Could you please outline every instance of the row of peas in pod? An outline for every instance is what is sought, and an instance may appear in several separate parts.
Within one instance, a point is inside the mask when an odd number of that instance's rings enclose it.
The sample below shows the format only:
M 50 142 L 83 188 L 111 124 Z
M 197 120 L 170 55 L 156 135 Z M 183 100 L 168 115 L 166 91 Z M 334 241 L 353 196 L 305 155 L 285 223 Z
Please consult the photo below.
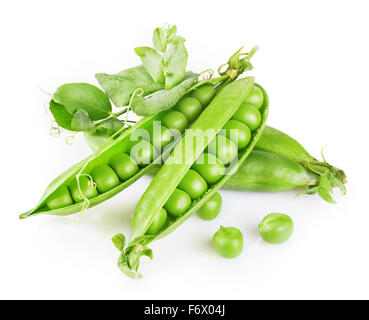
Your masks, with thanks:
M 164 148 L 169 147 L 179 133 L 182 134 L 210 102 L 216 94 L 216 90 L 211 84 L 203 85 L 187 96 L 183 97 L 174 108 L 163 113 L 160 118 L 160 127 L 157 134 L 151 126 L 149 129 L 149 138 L 130 142 L 129 152 L 120 152 L 111 156 L 107 163 L 97 165 L 90 169 L 88 173 L 84 173 L 77 178 L 72 179 L 68 185 L 63 184 L 54 192 L 50 195 L 46 201 L 46 207 L 50 210 L 66 207 L 84 201 L 84 199 L 91 199 L 116 187 L 121 183 L 129 179 L 138 173 L 140 169 L 153 162 L 156 157 Z
M 184 214 L 191 206 L 192 202 L 205 194 L 209 187 L 217 183 L 224 175 L 226 171 L 226 166 L 230 164 L 238 155 L 238 151 L 247 147 L 252 137 L 252 132 L 259 128 L 261 121 L 261 114 L 259 110 L 262 107 L 264 99 L 262 91 L 259 87 L 254 86 L 250 94 L 244 101 L 232 117 L 216 137 L 212 140 L 203 154 L 200 161 L 195 162 L 190 169 L 182 179 L 167 201 L 162 209 L 157 213 L 145 234 L 153 235 L 158 234 L 168 221 L 168 219 L 174 219 Z M 221 199 L 219 193 L 215 193 L 209 201 L 217 202 L 221 206 Z M 201 101 L 201 90 L 193 92 L 193 96 Z M 212 89 L 208 88 L 209 92 Z

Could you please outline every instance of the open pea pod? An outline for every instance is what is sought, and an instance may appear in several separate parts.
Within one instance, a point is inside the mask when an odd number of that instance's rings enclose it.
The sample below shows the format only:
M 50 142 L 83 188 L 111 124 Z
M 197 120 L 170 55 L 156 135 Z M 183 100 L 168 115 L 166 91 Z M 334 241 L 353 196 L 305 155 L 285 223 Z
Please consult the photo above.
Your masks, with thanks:
M 168 110 L 150 116 L 144 117 L 132 127 L 122 129 L 114 136 L 109 139 L 102 145 L 100 149 L 82 161 L 76 164 L 67 170 L 51 182 L 38 203 L 35 208 L 20 215 L 20 218 L 25 218 L 42 214 L 61 215 L 68 215 L 85 210 L 98 204 L 112 197 L 133 183 L 142 176 L 146 174 L 153 168 L 155 164 L 159 163 L 169 155 L 172 149 L 180 140 L 181 133 L 188 127 L 190 123 L 183 114 L 174 110 Z M 177 130 L 177 134 L 172 134 L 173 139 L 164 149 L 157 150 L 156 145 L 152 140 L 153 137 L 149 135 L 143 142 L 147 142 L 153 153 L 148 162 L 143 165 L 137 164 L 138 167 L 133 174 L 127 177 L 124 172 L 120 175 L 109 167 L 111 159 L 116 156 L 122 158 L 124 153 L 126 160 L 130 161 L 129 156 L 134 145 L 131 138 L 135 135 L 138 140 L 137 133 L 141 130 L 148 133 L 153 132 L 154 128 L 153 124 L 157 121 L 161 123 L 166 117 L 173 121 L 173 115 L 176 115 L 174 122 L 180 120 L 181 130 Z M 197 89 L 203 85 L 219 85 L 227 78 L 221 77 L 218 79 L 213 79 L 199 82 L 186 92 L 188 93 Z M 94 181 L 95 176 L 105 176 L 105 180 L 110 180 L 110 184 L 106 187 L 106 181 L 100 178 L 101 183 Z M 100 167 L 101 171 L 96 173 L 96 167 Z M 167 127 L 169 131 L 178 128 Z
M 119 269 L 128 276 L 134 278 L 139 278 L 141 274 L 137 273 L 140 258 L 143 254 L 152 258 L 152 253 L 146 246 L 151 242 L 161 238 L 172 232 L 190 217 L 226 183 L 246 159 L 255 146 L 264 129 L 268 113 L 268 98 L 266 93 L 259 85 L 255 85 L 253 77 L 248 77 L 236 81 L 224 87 L 200 116 L 186 132 L 181 141 L 173 150 L 170 156 L 156 175 L 138 203 L 132 219 L 131 241 L 126 248 L 117 246 L 121 253 L 118 263 Z M 250 141 L 247 145 L 239 150 L 236 161 L 231 164 L 224 175 L 216 183 L 208 184 L 208 189 L 198 198 L 192 201 L 190 207 L 183 213 L 174 218 L 169 218 L 161 230 L 155 235 L 147 234 L 147 231 L 157 215 L 166 205 L 174 192 L 178 192 L 176 188 L 195 162 L 203 153 L 213 139 L 217 137 L 218 132 L 226 125 L 255 87 L 262 91 L 263 101 L 260 107 L 261 121 L 257 128 L 252 132 Z M 195 141 L 199 130 L 203 132 L 209 132 L 206 142 L 202 148 L 198 148 Z M 125 238 L 121 233 L 112 238 L 115 244 Z

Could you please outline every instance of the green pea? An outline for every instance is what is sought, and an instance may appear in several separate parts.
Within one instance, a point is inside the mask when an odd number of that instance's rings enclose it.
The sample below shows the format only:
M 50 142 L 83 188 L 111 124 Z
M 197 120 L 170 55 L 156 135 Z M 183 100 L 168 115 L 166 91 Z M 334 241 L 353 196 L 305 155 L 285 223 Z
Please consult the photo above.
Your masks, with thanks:
M 200 114 L 202 111 L 202 106 L 198 100 L 192 97 L 185 97 L 187 98 L 182 98 L 177 104 L 174 108 L 185 115 L 189 122 L 193 122 Z
M 156 155 L 156 151 L 151 143 L 145 140 L 141 140 L 137 143 L 131 148 L 130 155 L 134 160 L 137 164 L 138 166 L 143 167 L 151 163 Z
M 262 91 L 259 87 L 255 86 L 254 86 L 251 92 L 248 97 L 244 100 L 244 103 L 250 104 L 255 106 L 256 108 L 260 109 L 262 106 L 264 101 L 264 97 Z
M 197 199 L 199 198 L 207 191 L 208 187 L 206 181 L 194 170 L 190 169 L 182 179 L 178 186 L 178 188 L 184 191 L 193 199 Z
M 154 235 L 158 234 L 165 224 L 167 219 L 167 212 L 163 207 L 155 216 L 153 220 L 150 225 L 150 226 L 146 232 L 146 234 L 150 235 Z
M 259 225 L 259 230 L 260 234 L 264 241 L 274 244 L 279 244 L 288 240 L 291 236 L 293 232 L 294 226 L 292 219 L 287 215 L 279 213 L 271 213 L 262 220 Z
M 216 155 L 219 160 L 221 160 L 223 164 L 227 164 L 229 163 L 237 157 L 238 151 L 238 150 L 235 144 L 229 139 L 225 136 L 221 135 L 217 135 L 209 144 L 208 147 L 208 151 L 214 155 Z
M 46 205 L 50 210 L 54 209 L 61 208 L 71 205 L 74 203 L 69 190 L 67 186 L 62 185 L 54 192 L 50 195 L 46 201 Z
M 112 189 L 117 186 L 120 182 L 118 177 L 114 171 L 111 167 L 105 164 L 102 164 L 97 166 L 91 170 L 90 174 L 92 177 L 97 186 L 97 188 L 100 193 L 104 193 Z
M 181 190 L 176 188 L 171 195 L 165 204 L 164 207 L 171 216 L 176 217 L 177 217 L 183 214 L 188 210 L 191 205 L 191 199 L 189 195 L 185 192 Z
M 220 134 L 224 134 L 225 132 L 226 137 L 232 141 L 237 145 L 239 150 L 240 150 L 246 147 L 249 143 L 251 139 L 251 132 L 248 126 L 241 122 L 237 120 L 229 120 L 223 129 L 225 130 L 220 132 Z
M 111 157 L 109 164 L 113 169 L 120 179 L 123 181 L 127 180 L 136 174 L 139 170 L 137 163 L 127 154 L 125 153 L 120 153 Z
M 240 230 L 236 228 L 232 227 L 225 227 L 221 226 L 219 230 L 213 235 L 212 243 L 215 249 L 221 257 L 230 258 L 234 258 L 238 256 L 242 252 L 243 248 L 243 236 Z
M 210 199 L 206 201 L 204 205 L 197 211 L 197 215 L 202 219 L 207 220 L 211 220 L 216 218 L 219 214 L 221 210 L 222 204 L 222 198 L 219 192 L 216 192 Z
M 210 153 L 204 153 L 202 157 L 195 162 L 192 167 L 195 170 L 205 179 L 208 184 L 214 184 L 220 180 L 224 175 L 225 173 L 225 169 L 224 165 L 217 157 Z
M 233 116 L 232 119 L 240 121 L 247 125 L 251 131 L 253 131 L 259 127 L 261 122 L 261 115 L 259 110 L 253 105 L 243 102 L 239 108 Z
M 150 138 L 153 145 L 156 150 L 161 150 L 163 149 L 174 140 L 174 136 L 168 128 L 164 126 L 160 126 L 160 133 L 158 129 L 157 132 L 155 131 L 151 132 Z
M 84 196 L 89 199 L 96 197 L 98 194 L 96 187 L 89 177 L 83 175 L 78 178 L 80 189 L 82 193 L 82 195 L 80 192 L 78 187 L 77 178 L 73 179 L 69 186 L 70 187 L 70 191 L 74 201 L 78 203 L 83 201 Z
M 175 129 L 183 133 L 188 126 L 188 122 L 187 118 L 180 112 L 174 110 L 167 113 L 163 116 L 162 121 L 163 124 L 170 129 Z
M 203 107 L 206 107 L 212 100 L 215 96 L 216 94 L 216 90 L 212 85 L 208 84 L 204 84 L 192 92 L 191 96 L 193 97 L 199 101 Z

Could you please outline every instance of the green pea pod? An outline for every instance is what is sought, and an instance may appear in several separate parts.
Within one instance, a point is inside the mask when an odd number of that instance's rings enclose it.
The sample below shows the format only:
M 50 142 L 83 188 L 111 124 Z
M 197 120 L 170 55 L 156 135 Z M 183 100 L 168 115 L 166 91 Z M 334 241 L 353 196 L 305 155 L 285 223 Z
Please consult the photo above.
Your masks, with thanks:
M 195 78 L 191 78 L 183 81 L 179 84 L 173 88 L 169 90 L 161 90 L 157 91 L 152 95 L 146 98 L 141 96 L 137 95 L 132 98 L 131 106 L 133 111 L 140 116 L 145 116 L 155 114 L 162 111 L 167 110 L 173 107 L 182 97 L 186 92 L 195 82 Z
M 129 153 L 132 146 L 131 135 L 135 134 L 136 130 L 144 129 L 147 133 L 152 130 L 154 121 L 161 121 L 170 111 L 165 111 L 155 115 L 149 116 L 143 118 L 133 126 L 128 128 L 122 128 L 111 137 L 109 138 L 104 137 L 105 131 L 100 132 L 96 132 L 96 139 L 88 140 L 93 147 L 96 147 L 95 143 L 99 144 L 105 141 L 103 145 L 93 154 L 70 168 L 55 179 L 49 185 L 35 208 L 20 215 L 20 218 L 25 218 L 42 214 L 61 215 L 67 215 L 82 211 L 88 208 L 96 205 L 112 197 L 133 183 L 142 176 L 146 174 L 153 168 L 156 163 L 159 163 L 169 155 L 172 149 L 180 140 L 178 136 L 175 136 L 175 140 L 158 156 L 146 166 L 142 168 L 135 174 L 127 180 L 121 181 L 117 184 L 114 182 L 110 190 L 103 192 L 89 199 L 85 198 L 80 202 L 73 201 L 69 195 L 70 201 L 65 199 L 64 204 L 56 208 L 53 204 L 52 208 L 47 206 L 47 201 L 63 189 L 67 192 L 72 182 L 84 175 L 91 179 L 91 186 L 94 182 L 90 174 L 92 169 L 100 165 L 106 165 L 114 155 L 124 153 Z M 106 123 L 108 129 L 115 127 L 112 119 Z M 209 83 L 209 81 L 204 81 L 199 83 L 196 87 Z
M 344 171 L 333 166 L 326 162 L 323 155 L 323 161 L 319 161 L 308 153 L 302 145 L 294 139 L 286 134 L 278 130 L 271 127 L 266 127 L 262 136 L 259 140 L 255 148 L 258 150 L 271 152 L 285 156 L 294 161 L 318 175 L 320 183 L 314 188 L 307 190 L 306 193 L 312 193 L 317 192 L 325 200 L 334 204 L 334 201 L 330 195 L 332 188 L 338 186 L 345 195 L 346 190 L 344 185 L 347 181 Z
M 259 86 L 264 96 L 264 101 L 261 109 L 262 121 L 258 129 L 253 132 L 251 141 L 248 146 L 241 150 L 235 165 L 231 166 L 227 174 L 223 176 L 217 183 L 211 186 L 200 198 L 193 201 L 190 207 L 186 212 L 170 222 L 164 229 L 154 236 L 145 234 L 155 216 L 164 205 L 184 176 L 204 150 L 195 147 L 196 131 L 211 132 L 208 137 L 208 143 L 214 138 L 236 111 L 251 91 L 254 85 L 254 80 L 251 76 L 233 82 L 222 89 L 191 127 L 191 131 L 186 132 L 181 141 L 174 149 L 169 158 L 154 178 L 137 205 L 132 220 L 132 226 L 131 241 L 124 251 L 123 249 L 117 265 L 125 274 L 131 277 L 140 277 L 136 272 L 138 268 L 137 258 L 141 257 L 141 253 L 151 241 L 159 239 L 167 235 L 173 231 L 189 218 L 228 181 L 246 159 L 254 147 L 261 135 L 266 122 L 268 111 L 268 100 L 266 92 Z M 135 265 L 130 264 L 131 260 L 135 261 Z

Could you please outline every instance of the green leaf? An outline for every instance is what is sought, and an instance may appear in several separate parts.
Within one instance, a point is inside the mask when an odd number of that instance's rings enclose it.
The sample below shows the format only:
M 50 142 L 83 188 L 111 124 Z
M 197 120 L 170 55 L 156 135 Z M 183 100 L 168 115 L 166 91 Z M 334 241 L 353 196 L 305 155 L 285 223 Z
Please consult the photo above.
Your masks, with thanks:
M 113 244 L 117 247 L 118 250 L 122 252 L 124 249 L 126 244 L 126 240 L 125 236 L 121 233 L 115 235 L 112 239 Z
M 102 90 L 92 85 L 85 83 L 69 83 L 61 86 L 57 89 L 53 96 L 53 100 L 57 103 L 63 105 L 68 113 L 72 115 L 79 109 L 82 109 L 88 113 L 89 117 L 92 121 L 103 119 L 109 116 L 112 110 L 112 108 L 109 100 Z
M 173 41 L 177 33 L 177 27 L 174 25 L 170 26 L 170 24 L 167 28 L 166 33 L 166 37 L 168 42 L 169 42 Z
M 88 113 L 84 110 L 79 108 L 73 116 L 71 123 L 71 127 L 73 131 L 86 131 L 90 130 L 94 126 L 90 118 Z
M 67 130 L 73 131 L 72 127 L 71 126 L 72 119 L 72 115 L 68 113 L 64 106 L 57 103 L 53 100 L 51 100 L 49 106 L 50 111 L 52 114 L 57 124 L 61 127 Z
M 164 54 L 165 74 L 165 89 L 169 90 L 182 81 L 185 74 L 185 70 L 187 65 L 187 58 L 188 56 L 187 51 L 184 45 L 185 39 L 176 35 L 174 38 L 168 45 L 166 52 Z
M 167 44 L 167 40 L 166 35 L 163 29 L 161 28 L 157 28 L 154 30 L 153 37 L 153 42 L 155 49 L 159 51 L 160 52 L 164 53 L 166 49 Z
M 149 97 L 145 98 L 141 96 L 137 96 L 133 97 L 131 105 L 132 109 L 137 115 L 142 116 L 152 115 L 171 108 L 180 100 L 185 93 L 186 93 L 187 89 L 191 87 L 195 80 L 193 77 L 189 79 L 185 80 L 173 88 L 169 90 L 159 90 Z
M 321 198 L 326 201 L 330 203 L 336 203 L 332 197 L 331 195 L 332 189 L 332 187 L 327 176 L 324 175 L 319 178 L 319 180 L 318 193 Z
M 136 49 L 135 47 L 135 52 L 140 58 L 143 64 L 143 65 L 152 78 L 156 83 L 162 83 L 164 80 L 164 65 L 162 56 L 159 54 L 153 49 L 149 47 L 137 47 Z
M 134 91 L 139 88 L 143 89 L 145 95 L 150 94 L 158 90 L 163 89 L 163 85 L 154 82 L 154 81 L 142 65 L 124 70 L 115 75 L 111 75 L 103 73 L 99 73 L 95 75 L 96 78 L 100 85 L 104 90 L 109 98 L 110 98 L 116 107 L 121 107 L 128 105 L 131 96 Z
M 99 150 L 113 134 L 119 130 L 124 126 L 122 122 L 115 118 L 111 118 L 106 121 L 105 121 L 100 125 L 98 126 L 94 132 L 84 133 L 85 138 L 90 148 L 95 152 Z

